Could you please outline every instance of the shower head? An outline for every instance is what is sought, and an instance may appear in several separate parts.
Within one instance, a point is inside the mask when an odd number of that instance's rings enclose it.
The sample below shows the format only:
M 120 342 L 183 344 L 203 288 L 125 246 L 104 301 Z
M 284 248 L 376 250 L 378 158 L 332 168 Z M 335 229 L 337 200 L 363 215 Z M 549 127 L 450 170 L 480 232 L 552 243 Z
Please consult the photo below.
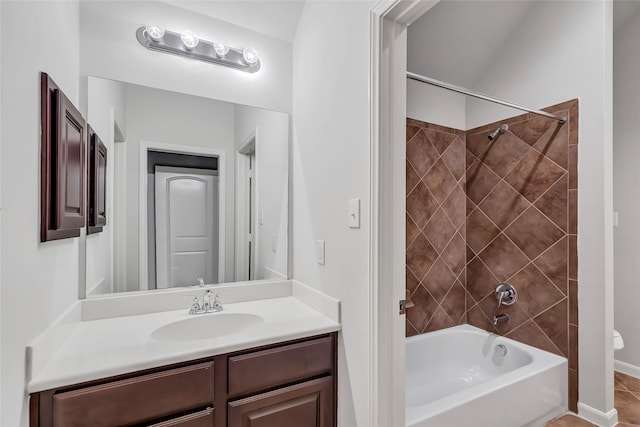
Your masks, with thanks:
M 491 141 L 492 141 L 500 134 L 504 134 L 508 129 L 508 125 L 504 124 L 497 129 L 495 131 L 488 135 L 488 139 Z

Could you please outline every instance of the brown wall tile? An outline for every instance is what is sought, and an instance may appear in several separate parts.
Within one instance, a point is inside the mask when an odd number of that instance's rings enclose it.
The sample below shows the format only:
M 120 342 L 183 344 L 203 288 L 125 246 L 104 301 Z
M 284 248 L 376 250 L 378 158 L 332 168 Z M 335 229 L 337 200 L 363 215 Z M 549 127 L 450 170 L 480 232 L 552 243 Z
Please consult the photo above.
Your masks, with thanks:
M 577 292 L 577 186 L 578 100 L 571 100 L 544 110 L 569 117 L 564 125 L 533 114 L 525 114 L 482 126 L 467 132 L 407 118 L 407 286 L 416 307 L 407 310 L 407 336 L 465 323 L 568 357 L 569 362 L 570 409 L 577 405 L 577 341 L 578 331 Z M 501 281 L 512 283 L 518 291 L 519 298 L 515 305 L 498 307 L 494 288 Z M 504 123 L 509 124 L 509 131 L 490 142 L 486 136 Z M 511 317 L 507 324 L 494 327 L 491 319 L 498 313 L 506 313 Z

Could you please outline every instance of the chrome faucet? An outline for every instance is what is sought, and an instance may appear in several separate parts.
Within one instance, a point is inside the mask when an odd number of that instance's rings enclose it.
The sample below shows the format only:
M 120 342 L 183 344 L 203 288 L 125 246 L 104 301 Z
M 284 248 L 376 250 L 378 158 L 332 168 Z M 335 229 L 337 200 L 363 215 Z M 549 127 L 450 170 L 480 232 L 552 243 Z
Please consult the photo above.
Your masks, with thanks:
M 505 282 L 506 283 L 501 283 L 496 287 L 495 294 L 498 301 L 498 309 L 502 305 L 506 305 L 508 306 L 514 304 L 517 300 L 517 292 L 514 286 L 510 284 Z
M 509 317 L 508 314 L 504 313 L 496 315 L 493 316 L 493 325 L 496 326 L 500 324 L 504 324 L 508 322 L 509 321 Z
M 191 315 L 202 314 L 222 311 L 223 309 L 218 293 L 208 289 L 203 296 L 202 304 L 201 306 L 199 302 L 198 297 L 194 297 L 189 313 Z

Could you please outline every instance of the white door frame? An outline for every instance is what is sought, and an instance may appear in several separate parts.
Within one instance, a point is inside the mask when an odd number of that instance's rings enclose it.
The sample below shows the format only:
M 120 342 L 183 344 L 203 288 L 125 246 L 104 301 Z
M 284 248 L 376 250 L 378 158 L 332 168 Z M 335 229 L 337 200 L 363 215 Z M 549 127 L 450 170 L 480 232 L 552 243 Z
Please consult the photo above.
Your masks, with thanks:
M 113 176 L 113 188 L 110 192 L 111 207 L 112 222 L 112 248 L 114 248 L 111 260 L 112 281 L 111 286 L 113 292 L 123 292 L 127 290 L 127 278 L 126 215 L 126 182 L 127 178 L 126 174 L 127 166 L 126 154 L 127 148 L 126 137 L 123 133 L 114 108 L 111 108 L 111 127 L 113 146 L 113 161 L 110 163 L 114 166 L 112 170 Z
M 399 301 L 405 298 L 405 234 L 397 232 L 405 228 L 405 173 L 406 147 L 405 143 L 406 101 L 407 26 L 416 20 L 437 3 L 437 1 L 404 0 L 385 0 L 378 3 L 371 12 L 371 68 L 370 73 L 371 95 L 371 207 L 370 282 L 370 342 L 371 348 L 370 397 L 369 402 L 371 426 L 405 426 L 405 316 L 399 316 Z
M 235 264 L 234 268 L 236 281 L 243 277 L 241 267 L 245 268 L 248 258 L 248 254 L 245 246 L 241 240 L 247 233 L 247 210 L 245 204 L 247 198 L 245 180 L 246 182 L 247 156 L 241 152 L 246 147 L 253 141 L 254 145 L 254 159 L 257 158 L 258 130 L 256 127 L 242 142 L 237 148 L 235 153 L 236 161 L 236 184 L 235 195 L 236 193 L 235 206 L 236 217 L 235 226 Z M 253 190 L 254 211 L 253 240 L 252 251 L 254 255 L 251 259 L 254 267 L 253 271 L 255 276 L 255 269 L 258 265 L 258 241 L 259 235 L 258 230 L 259 214 L 257 210 L 258 200 L 257 182 L 258 170 L 257 161 L 254 161 L 253 166 L 254 185 Z
M 147 188 L 148 184 L 147 169 L 148 165 L 147 154 L 148 150 L 173 153 L 205 156 L 218 158 L 219 190 L 219 247 L 218 270 L 218 283 L 224 283 L 225 257 L 226 246 L 225 235 L 225 165 L 225 150 L 219 149 L 171 144 L 140 140 L 139 165 L 139 270 L 140 290 L 148 290 L 148 260 L 147 205 Z

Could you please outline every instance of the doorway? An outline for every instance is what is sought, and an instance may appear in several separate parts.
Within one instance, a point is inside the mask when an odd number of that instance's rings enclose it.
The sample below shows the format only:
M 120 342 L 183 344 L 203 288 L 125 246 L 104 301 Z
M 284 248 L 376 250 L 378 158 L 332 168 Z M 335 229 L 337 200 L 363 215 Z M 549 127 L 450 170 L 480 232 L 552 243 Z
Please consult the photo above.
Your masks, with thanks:
M 153 210 L 148 212 L 149 217 L 155 216 L 155 284 L 157 289 L 196 284 L 201 277 L 207 283 L 218 283 L 218 230 L 216 226 L 218 222 L 219 184 L 217 170 L 164 166 L 155 166 L 155 205 Z M 154 271 L 150 271 L 150 284 Z
M 225 248 L 225 199 L 224 150 L 141 141 L 140 148 L 139 262 L 140 290 L 172 287 L 197 285 L 199 276 L 203 278 L 207 284 L 224 282 Z

